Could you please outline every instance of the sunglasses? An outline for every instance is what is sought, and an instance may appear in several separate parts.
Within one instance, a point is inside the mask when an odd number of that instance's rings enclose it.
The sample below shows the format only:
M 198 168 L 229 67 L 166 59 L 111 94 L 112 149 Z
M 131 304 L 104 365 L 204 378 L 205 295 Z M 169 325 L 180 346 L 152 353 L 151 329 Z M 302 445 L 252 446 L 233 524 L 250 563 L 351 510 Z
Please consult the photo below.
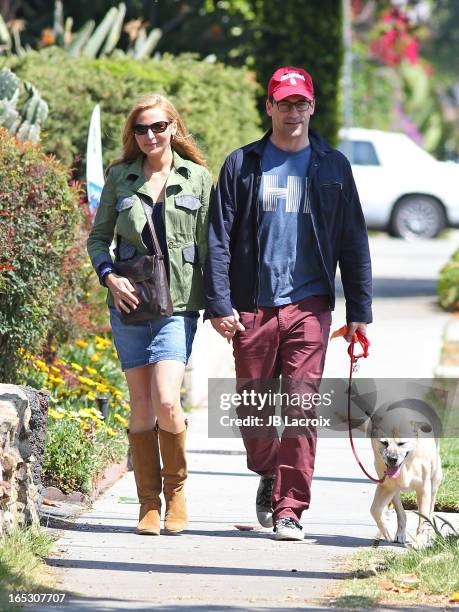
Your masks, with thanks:
M 154 133 L 161 133 L 165 132 L 169 125 L 174 122 L 170 121 L 159 121 L 153 123 L 149 125 L 141 124 L 135 124 L 133 128 L 134 134 L 139 135 L 146 135 L 150 129 Z

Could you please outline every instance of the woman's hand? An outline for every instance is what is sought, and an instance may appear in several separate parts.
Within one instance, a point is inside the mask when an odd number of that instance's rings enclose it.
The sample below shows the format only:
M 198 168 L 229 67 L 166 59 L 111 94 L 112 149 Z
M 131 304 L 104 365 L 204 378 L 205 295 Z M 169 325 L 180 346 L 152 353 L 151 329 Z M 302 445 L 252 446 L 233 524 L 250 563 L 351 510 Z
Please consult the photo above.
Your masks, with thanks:
M 108 273 L 105 277 L 105 283 L 111 292 L 114 300 L 115 307 L 119 312 L 123 311 L 128 313 L 132 310 L 135 310 L 139 303 L 139 301 L 135 295 L 135 289 L 131 282 L 127 278 L 120 276 L 115 273 Z

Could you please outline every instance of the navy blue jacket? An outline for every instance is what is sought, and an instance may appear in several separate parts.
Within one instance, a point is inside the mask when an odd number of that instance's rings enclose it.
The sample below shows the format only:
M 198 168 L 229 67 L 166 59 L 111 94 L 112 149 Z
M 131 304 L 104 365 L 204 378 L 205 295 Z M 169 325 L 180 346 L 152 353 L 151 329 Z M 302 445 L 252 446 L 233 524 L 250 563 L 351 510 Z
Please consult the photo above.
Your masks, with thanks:
M 210 215 L 208 250 L 204 273 L 206 308 L 205 318 L 211 318 L 232 315 L 232 308 L 241 311 L 255 312 L 258 308 L 260 268 L 260 252 L 258 206 L 257 198 L 262 175 L 261 162 L 264 148 L 272 131 L 268 131 L 262 139 L 238 149 L 228 156 L 221 170 Z M 372 276 L 367 231 L 361 206 L 349 162 L 343 154 L 329 146 L 322 138 L 310 131 L 309 136 L 312 151 L 308 175 L 308 195 L 310 202 L 312 226 L 315 239 L 313 245 L 305 245 L 306 249 L 314 249 L 323 266 L 324 276 L 329 287 L 330 309 L 334 310 L 336 265 L 339 263 L 346 302 L 346 322 L 371 322 Z

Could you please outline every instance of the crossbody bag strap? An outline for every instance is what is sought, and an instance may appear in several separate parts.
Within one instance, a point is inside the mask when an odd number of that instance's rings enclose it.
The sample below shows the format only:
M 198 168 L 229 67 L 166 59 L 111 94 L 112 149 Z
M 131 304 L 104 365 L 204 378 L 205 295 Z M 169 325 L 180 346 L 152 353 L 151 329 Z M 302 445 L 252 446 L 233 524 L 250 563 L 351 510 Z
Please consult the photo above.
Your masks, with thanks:
M 152 207 L 146 203 L 142 195 L 138 194 L 142 203 L 145 213 L 147 220 L 148 225 L 153 242 L 154 247 L 157 255 L 163 257 L 163 256 L 154 226 L 152 219 Z

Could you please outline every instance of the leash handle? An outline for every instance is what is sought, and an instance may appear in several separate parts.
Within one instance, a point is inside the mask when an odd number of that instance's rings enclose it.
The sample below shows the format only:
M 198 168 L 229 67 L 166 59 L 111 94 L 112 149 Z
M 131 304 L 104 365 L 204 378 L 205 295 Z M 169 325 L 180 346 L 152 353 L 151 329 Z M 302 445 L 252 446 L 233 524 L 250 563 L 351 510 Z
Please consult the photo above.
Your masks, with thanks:
M 348 353 L 352 360 L 358 359 L 362 357 L 367 358 L 369 355 L 369 348 L 371 344 L 367 336 L 362 333 L 358 328 L 353 336 L 348 348 Z M 354 352 L 356 343 L 359 343 L 363 351 L 361 354 L 357 355 L 356 356 Z
M 351 422 L 351 398 L 352 376 L 357 367 L 357 360 L 362 357 L 366 358 L 370 355 L 368 350 L 371 343 L 365 335 L 358 329 L 353 336 L 348 348 L 348 353 L 350 357 L 349 388 L 348 386 L 348 428 L 351 447 L 356 460 L 360 468 L 370 481 L 379 484 L 384 482 L 385 476 L 381 479 L 377 479 L 370 475 L 366 470 L 359 458 L 354 445 Z M 355 355 L 354 351 L 355 345 L 358 341 L 363 351 L 360 355 Z

